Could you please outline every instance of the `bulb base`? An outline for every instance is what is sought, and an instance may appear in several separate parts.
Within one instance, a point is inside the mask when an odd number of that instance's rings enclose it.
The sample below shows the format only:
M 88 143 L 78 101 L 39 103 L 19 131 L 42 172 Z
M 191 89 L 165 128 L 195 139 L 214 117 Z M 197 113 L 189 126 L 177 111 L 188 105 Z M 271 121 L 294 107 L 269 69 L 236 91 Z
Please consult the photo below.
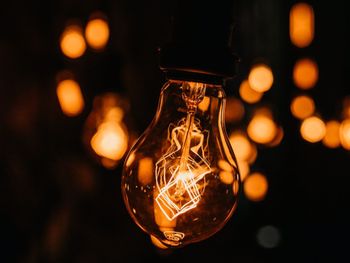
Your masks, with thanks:
M 209 83 L 214 84 L 222 84 L 223 80 L 233 78 L 237 72 L 237 66 L 239 61 L 238 57 L 230 52 L 229 48 L 215 47 L 186 46 L 176 45 L 168 46 L 160 48 L 160 69 L 165 72 L 168 79 L 175 79 Z

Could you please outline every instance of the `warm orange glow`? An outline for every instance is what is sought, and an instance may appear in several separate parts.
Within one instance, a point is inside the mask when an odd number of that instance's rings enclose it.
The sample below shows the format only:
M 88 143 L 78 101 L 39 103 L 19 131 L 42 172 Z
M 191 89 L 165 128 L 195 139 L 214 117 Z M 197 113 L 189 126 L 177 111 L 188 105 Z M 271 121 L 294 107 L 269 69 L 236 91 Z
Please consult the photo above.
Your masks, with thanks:
M 218 166 L 221 170 L 229 172 L 233 172 L 233 168 L 227 161 L 223 160 L 219 160 L 218 162 Z
M 249 164 L 253 164 L 255 161 L 257 157 L 258 153 L 256 145 L 253 143 L 251 143 L 251 152 L 249 158 L 248 157 L 247 161 Z
M 263 94 L 262 92 L 258 92 L 250 87 L 248 80 L 244 80 L 241 84 L 239 90 L 240 97 L 246 102 L 252 104 L 258 102 L 262 98 Z
M 59 83 L 57 87 L 56 91 L 60 106 L 64 114 L 68 116 L 75 116 L 81 113 L 84 107 L 84 101 L 82 93 L 79 85 L 76 81 L 69 79 L 67 79 L 60 82 Z
M 252 201 L 259 201 L 263 200 L 266 195 L 268 188 L 268 182 L 266 178 L 263 174 L 259 173 L 255 173 L 251 174 L 245 179 L 244 184 L 244 192 L 246 196 L 246 197 Z
M 300 132 L 303 139 L 309 142 L 313 143 L 318 142 L 322 140 L 326 133 L 326 128 L 325 123 L 319 118 L 314 116 L 308 118 L 303 121 L 300 128 Z
M 128 143 L 128 138 L 126 133 L 119 123 L 111 122 L 104 122 L 99 126 L 97 131 L 91 140 L 91 146 L 94 151 L 100 156 L 108 158 L 112 160 L 120 160 L 123 156 L 127 149 Z
M 155 246 L 160 249 L 167 249 L 168 247 L 164 245 L 164 244 L 159 241 L 159 239 L 152 235 L 150 235 L 151 241 L 153 244 Z
M 146 185 L 151 183 L 153 178 L 153 162 L 152 158 L 147 157 L 143 157 L 145 158 L 140 159 L 139 163 L 138 172 L 138 179 L 142 185 Z
M 346 118 L 350 118 L 350 96 L 346 97 L 345 97 L 343 101 L 343 117 Z
M 316 62 L 310 59 L 306 58 L 298 60 L 294 66 L 293 73 L 293 79 L 296 86 L 301 89 L 310 89 L 314 87 L 318 80 L 318 67 Z
M 232 184 L 234 179 L 232 172 L 225 171 L 221 171 L 219 174 L 219 177 L 222 183 L 223 182 L 225 184 Z
M 290 38 L 292 43 L 299 48 L 303 48 L 309 46 L 312 41 L 314 37 L 314 15 L 313 8 L 309 4 L 303 3 L 298 3 L 293 6 L 290 11 Z
M 350 150 L 350 119 L 346 119 L 341 123 L 340 130 L 340 140 L 341 144 L 345 149 Z
M 251 88 L 257 92 L 264 92 L 268 91 L 271 87 L 273 83 L 274 80 L 272 71 L 270 67 L 264 64 L 258 64 L 253 67 L 250 72 L 248 77 L 248 81 Z
M 169 220 L 156 200 L 154 200 L 154 216 L 156 224 L 158 225 L 160 230 L 163 231 L 170 230 L 176 227 L 177 221 L 177 220 L 175 217 L 173 220 Z M 158 196 L 159 193 L 156 190 L 153 195 Z
M 109 29 L 108 25 L 106 21 L 98 18 L 99 19 L 94 19 L 89 21 L 87 25 L 85 30 L 85 34 L 87 42 L 92 48 L 97 50 L 102 49 L 105 47 L 109 38 Z
M 256 114 L 252 119 L 248 125 L 247 131 L 250 138 L 254 141 L 258 143 L 265 144 L 271 142 L 275 137 L 277 133 L 277 129 L 276 125 L 272 119 L 264 115 L 258 114 Z
M 314 115 L 313 114 L 315 110 L 315 105 L 313 99 L 307 96 L 299 96 L 294 98 L 291 104 L 291 111 L 294 117 L 298 118 L 299 119 L 304 119 L 312 115 Z
M 334 120 L 326 123 L 326 133 L 323 139 L 323 144 L 328 147 L 331 148 L 335 148 L 339 146 L 340 144 L 340 124 L 338 121 L 334 121 Z
M 84 38 L 82 34 L 82 30 L 79 26 L 73 25 L 74 26 L 70 26 L 65 29 L 61 36 L 60 43 L 61 50 L 65 56 L 66 56 L 73 59 L 78 58 L 83 55 L 86 49 L 86 46 Z
M 276 136 L 275 137 L 267 146 L 271 147 L 275 147 L 279 145 L 282 141 L 284 136 L 284 132 L 282 127 L 278 127 L 277 130 Z
M 238 164 L 240 173 L 240 178 L 242 182 L 243 182 L 249 173 L 250 172 L 250 168 L 248 162 L 242 160 L 238 160 Z
M 205 95 L 203 99 L 198 105 L 198 109 L 204 112 L 206 112 L 208 110 L 210 103 L 210 97 L 206 96 Z
M 252 151 L 252 146 L 249 140 L 243 132 L 239 131 L 232 133 L 229 138 L 231 145 L 234 151 L 235 155 L 238 160 L 242 160 L 247 161 L 251 155 Z
M 227 97 L 226 104 L 225 121 L 228 123 L 236 122 L 240 121 L 243 117 L 245 112 L 244 107 L 242 103 L 239 99 L 233 97 L 229 97 L 228 99 Z

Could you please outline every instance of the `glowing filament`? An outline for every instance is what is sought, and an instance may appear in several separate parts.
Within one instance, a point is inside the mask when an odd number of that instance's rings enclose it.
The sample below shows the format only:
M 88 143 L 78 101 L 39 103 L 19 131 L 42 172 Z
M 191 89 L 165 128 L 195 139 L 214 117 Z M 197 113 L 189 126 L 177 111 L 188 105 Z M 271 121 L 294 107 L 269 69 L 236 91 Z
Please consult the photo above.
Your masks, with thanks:
M 205 90 L 205 85 L 198 83 L 190 83 L 183 87 L 183 92 L 182 96 L 187 105 L 187 116 L 181 120 L 177 125 L 170 124 L 168 131 L 168 138 L 170 145 L 166 152 L 157 162 L 155 171 L 156 179 L 156 185 L 159 192 L 155 200 L 163 213 L 169 220 L 173 220 L 178 216 L 196 207 L 200 199 L 205 187 L 205 175 L 211 172 L 210 167 L 206 159 L 208 132 L 200 130 L 199 121 L 194 119 L 194 115 L 198 105 L 204 96 Z

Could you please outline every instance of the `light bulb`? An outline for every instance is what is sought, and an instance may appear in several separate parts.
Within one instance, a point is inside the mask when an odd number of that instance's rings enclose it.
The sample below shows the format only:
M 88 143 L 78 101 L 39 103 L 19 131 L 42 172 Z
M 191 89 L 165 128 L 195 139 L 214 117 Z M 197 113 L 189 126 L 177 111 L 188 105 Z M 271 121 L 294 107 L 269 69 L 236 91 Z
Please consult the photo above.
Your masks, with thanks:
M 162 89 L 156 115 L 150 125 L 129 152 L 125 162 L 122 179 L 122 191 L 125 204 L 132 218 L 141 229 L 168 247 L 177 247 L 206 239 L 221 229 L 231 216 L 236 206 L 240 180 L 237 165 L 225 128 L 224 120 L 225 104 L 225 93 L 220 85 L 178 80 L 169 80 Z

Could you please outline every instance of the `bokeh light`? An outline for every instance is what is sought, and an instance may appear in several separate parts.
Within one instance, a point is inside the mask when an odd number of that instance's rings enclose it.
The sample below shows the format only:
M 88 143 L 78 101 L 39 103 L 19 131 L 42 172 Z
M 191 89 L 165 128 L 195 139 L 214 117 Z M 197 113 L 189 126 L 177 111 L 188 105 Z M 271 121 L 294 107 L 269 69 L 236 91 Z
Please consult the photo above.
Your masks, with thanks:
M 258 230 L 257 235 L 257 241 L 259 245 L 265 248 L 273 248 L 277 247 L 280 242 L 281 237 L 280 236 L 280 232 L 276 227 L 269 225 L 262 227 Z
M 318 142 L 322 140 L 326 133 L 326 127 L 324 121 L 319 118 L 315 116 L 307 118 L 303 121 L 300 128 L 300 132 L 303 139 L 309 142 L 313 143 Z
M 118 123 L 114 122 L 105 122 L 100 125 L 96 133 L 91 140 L 91 146 L 94 151 L 100 156 L 116 161 L 121 159 L 126 151 L 128 146 L 128 138 L 126 133 L 122 126 Z
M 250 138 L 254 141 L 261 144 L 266 144 L 272 141 L 275 137 L 277 133 L 277 129 L 276 125 L 272 119 L 262 114 L 255 114 L 255 115 L 251 120 L 248 125 L 247 132 Z
M 247 162 L 243 160 L 237 160 L 240 173 L 240 178 L 242 182 L 243 182 L 248 175 L 250 171 L 250 167 L 248 163 L 249 162 Z
M 341 145 L 342 145 L 344 149 L 350 150 L 350 119 L 346 119 L 341 123 L 340 130 L 340 139 Z
M 258 92 L 264 92 L 268 91 L 271 87 L 273 83 L 274 80 L 272 71 L 270 67 L 265 64 L 256 64 L 258 65 L 254 65 L 249 74 L 248 79 L 249 84 L 252 89 Z
M 252 147 L 251 143 L 245 134 L 241 131 L 238 131 L 231 133 L 229 137 L 229 140 L 234 151 L 235 155 L 238 160 L 242 160 L 247 161 L 252 154 Z
M 268 189 L 268 182 L 265 176 L 261 173 L 256 172 L 251 174 L 245 179 L 244 184 L 244 191 L 245 195 L 249 200 L 254 201 L 260 201 L 264 199 L 267 193 Z
M 293 80 L 296 86 L 301 89 L 305 89 L 304 90 L 313 88 L 317 82 L 319 73 L 317 63 L 313 60 L 308 58 L 304 58 L 299 60 L 295 63 L 293 70 Z
M 243 117 L 245 112 L 244 107 L 242 103 L 239 99 L 232 97 L 228 97 L 226 101 L 226 105 L 225 120 L 227 123 L 232 123 L 240 121 Z
M 140 159 L 139 163 L 138 172 L 138 178 L 139 182 L 143 185 L 146 185 L 151 183 L 153 179 L 153 162 L 152 158 L 147 157 L 143 157 L 145 158 Z
M 71 117 L 79 115 L 82 111 L 84 107 L 84 101 L 82 93 L 79 84 L 75 81 L 71 79 L 67 79 L 59 82 L 57 86 L 56 92 L 61 109 L 64 114 Z
M 322 141 L 324 145 L 330 148 L 335 148 L 339 146 L 340 146 L 340 124 L 338 121 L 332 120 L 333 121 L 328 121 L 326 124 L 326 132 L 324 137 Z
M 314 15 L 313 8 L 309 4 L 303 3 L 297 3 L 291 8 L 290 13 L 290 38 L 292 43 L 296 46 L 300 48 L 304 48 L 311 44 L 313 40 L 314 36 Z
M 310 96 L 301 95 L 296 97 L 292 100 L 290 108 L 293 115 L 295 117 L 299 119 L 304 119 L 311 116 L 314 113 L 315 109 L 315 104 L 312 98 L 308 97 Z
M 95 97 L 93 103 L 93 108 L 86 121 L 83 136 L 83 140 L 86 146 L 93 155 L 105 168 L 112 169 L 116 167 L 126 152 L 130 144 L 132 137 L 132 132 L 130 136 L 125 120 L 125 116 L 128 109 L 128 101 L 124 98 L 115 93 L 110 92 L 108 93 L 104 93 Z M 135 156 L 131 155 L 127 160 L 127 164 L 131 164 Z
M 244 101 L 251 104 L 258 102 L 262 98 L 263 94 L 262 92 L 259 92 L 251 88 L 249 84 L 248 80 L 243 80 L 239 88 L 239 92 L 240 96 L 242 99 Z
M 98 19 L 93 19 L 88 22 L 86 26 L 85 32 L 85 36 L 88 44 L 89 44 L 89 46 L 96 50 L 98 50 L 103 49 L 106 45 L 108 41 L 109 37 L 109 27 L 107 22 L 103 19 L 97 18 Z
M 350 96 L 348 96 L 344 98 L 343 101 L 343 118 L 346 119 L 346 118 L 350 118 Z
M 61 36 L 60 43 L 60 47 L 63 54 L 68 57 L 74 59 L 81 57 L 84 53 L 86 49 L 86 46 L 81 27 L 80 27 L 76 25 L 72 25 L 67 27 L 64 31 Z
M 275 136 L 272 141 L 267 144 L 268 147 L 274 147 L 278 146 L 282 142 L 284 135 L 284 131 L 282 127 L 280 126 L 278 127 L 277 128 L 276 136 Z

